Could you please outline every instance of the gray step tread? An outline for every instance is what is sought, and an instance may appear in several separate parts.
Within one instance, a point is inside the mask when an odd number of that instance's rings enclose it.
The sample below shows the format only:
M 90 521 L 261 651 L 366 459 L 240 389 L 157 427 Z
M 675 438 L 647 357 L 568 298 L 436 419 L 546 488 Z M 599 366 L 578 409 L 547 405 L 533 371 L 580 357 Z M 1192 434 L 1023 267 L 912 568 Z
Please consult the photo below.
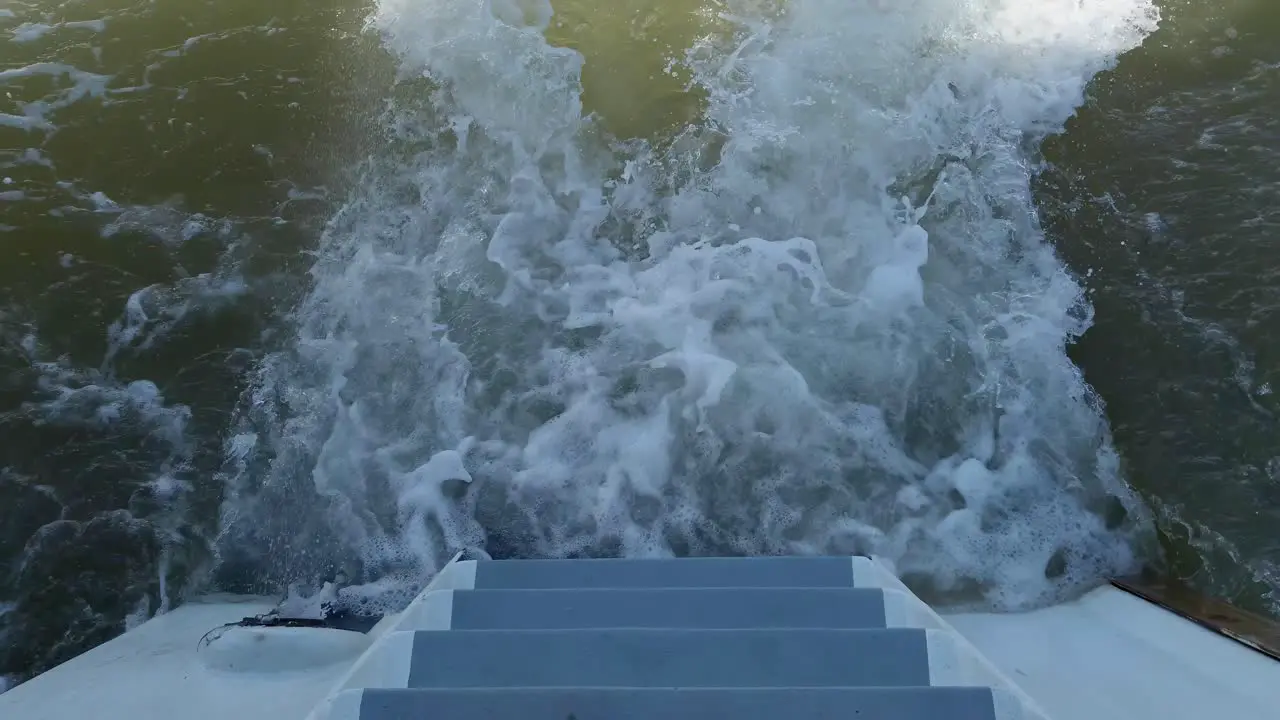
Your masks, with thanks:
M 859 588 L 637 588 L 615 589 L 577 588 L 548 590 L 452 590 L 450 627 L 457 629 L 680 628 L 727 629 L 740 628 L 886 628 L 885 597 L 883 590 Z
M 366 690 L 360 701 L 358 720 L 595 720 L 997 720 L 991 689 L 933 687 L 919 688 L 737 689 L 585 689 L 581 688 L 484 690 Z
M 852 557 L 797 556 L 793 557 L 711 557 L 668 559 L 602 559 L 481 561 L 476 564 L 475 589 L 515 589 L 665 587 L 852 587 L 855 583 Z
M 927 686 L 931 683 L 926 633 L 919 629 L 894 629 L 870 630 L 791 629 L 711 630 L 619 629 L 568 630 L 479 630 L 421 631 L 414 633 L 407 686 L 444 688 L 493 687 L 791 687 Z

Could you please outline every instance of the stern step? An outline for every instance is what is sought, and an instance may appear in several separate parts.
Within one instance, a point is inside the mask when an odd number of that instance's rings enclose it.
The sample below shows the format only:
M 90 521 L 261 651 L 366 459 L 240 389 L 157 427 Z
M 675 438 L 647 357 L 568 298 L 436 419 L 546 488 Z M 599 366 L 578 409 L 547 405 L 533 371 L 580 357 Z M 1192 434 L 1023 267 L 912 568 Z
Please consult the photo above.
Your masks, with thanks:
M 577 588 L 549 590 L 448 590 L 431 592 L 414 610 L 413 627 L 432 630 L 524 630 L 625 628 L 749 629 L 754 628 L 824 628 L 843 629 L 884 628 L 908 625 L 908 597 L 899 592 L 868 588 L 638 588 L 616 589 Z
M 731 717 L 737 720 L 1048 720 L 1041 710 L 881 564 L 862 557 L 758 557 L 744 558 L 458 561 L 447 565 L 405 611 L 392 620 L 330 696 L 312 715 L 310 720 L 684 720 Z
M 855 720 L 997 720 L 996 701 L 990 688 L 919 687 L 915 688 L 800 689 L 792 688 L 748 689 L 601 689 L 585 688 L 481 690 L 351 690 L 341 698 L 330 720 L 475 720 L 479 718 L 517 718 L 525 720 L 715 720 L 723 718 L 737 720 Z
M 915 629 L 867 630 L 789 629 L 772 630 L 594 629 L 590 630 L 486 630 L 413 633 L 412 657 L 405 686 L 417 688 L 586 687 L 899 687 L 931 685 L 926 631 Z
M 514 560 L 474 562 L 470 585 L 456 587 L 474 589 L 638 588 L 743 588 L 747 587 L 766 588 L 838 588 L 878 586 L 868 564 L 851 561 L 850 557 L 807 557 L 699 558 L 677 559 L 636 559 Z

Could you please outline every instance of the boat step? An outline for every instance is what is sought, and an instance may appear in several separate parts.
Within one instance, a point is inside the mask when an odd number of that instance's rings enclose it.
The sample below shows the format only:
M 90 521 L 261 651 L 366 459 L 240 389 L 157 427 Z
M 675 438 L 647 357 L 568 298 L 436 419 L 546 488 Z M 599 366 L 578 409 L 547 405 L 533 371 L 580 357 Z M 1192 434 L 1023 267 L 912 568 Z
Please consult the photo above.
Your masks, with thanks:
M 916 687 L 912 688 L 640 689 L 604 689 L 582 688 L 479 690 L 354 690 L 345 692 L 335 702 L 328 720 L 642 720 L 709 720 L 725 718 L 739 720 L 941 720 L 1019 720 L 1021 716 L 1016 704 L 989 688 Z
M 434 585 L 439 589 L 506 589 L 734 587 L 889 587 L 903 589 L 897 579 L 868 558 L 797 556 L 789 557 L 651 559 L 596 559 L 471 561 L 455 563 L 445 570 L 449 575 Z
M 380 646 L 375 672 L 348 687 L 488 688 L 515 687 L 885 687 L 977 684 L 964 682 L 932 682 L 929 631 L 897 628 L 873 630 L 808 629 L 692 630 L 650 629 L 534 630 L 466 630 L 401 632 Z
M 504 590 L 451 590 L 430 592 L 412 610 L 402 626 L 406 629 L 443 630 L 509 629 L 668 628 L 730 629 L 735 628 L 882 628 L 916 625 L 929 619 L 925 611 L 915 612 L 919 602 L 904 593 L 870 588 L 637 588 L 614 589 L 576 588 L 547 590 L 512 589 Z
M 880 563 L 864 557 L 759 557 L 737 558 L 452 561 L 401 614 L 393 619 L 313 714 L 310 720 L 504 720 L 601 720 L 711 718 L 798 720 L 873 718 L 880 720 L 1046 720 L 1042 710 Z

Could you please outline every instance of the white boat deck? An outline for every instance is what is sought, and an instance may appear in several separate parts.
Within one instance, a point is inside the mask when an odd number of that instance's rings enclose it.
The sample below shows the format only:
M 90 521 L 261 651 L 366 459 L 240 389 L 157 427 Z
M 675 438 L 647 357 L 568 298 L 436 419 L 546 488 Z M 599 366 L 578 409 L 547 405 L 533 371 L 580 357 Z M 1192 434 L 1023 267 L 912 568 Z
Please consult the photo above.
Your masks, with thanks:
M 339 681 L 356 657 L 312 668 L 281 671 L 238 671 L 209 668 L 197 648 L 203 637 L 214 628 L 269 611 L 277 604 L 273 599 L 226 596 L 213 596 L 183 605 L 0 695 L 0 719 L 7 720 L 173 720 L 282 720 L 305 717 L 320 698 Z M 264 635 L 263 645 L 281 645 L 274 630 L 270 639 Z
M 127 720 L 156 720 L 180 717 L 189 720 L 278 720 L 311 718 L 319 720 L 330 714 L 326 699 L 339 697 L 341 690 L 376 685 L 370 678 L 408 672 L 407 659 L 388 650 L 411 629 L 438 626 L 445 614 L 442 590 L 468 587 L 466 563 L 445 574 L 404 613 L 385 620 L 369 634 L 310 628 L 233 628 L 197 653 L 202 638 L 214 628 L 268 611 L 275 603 L 261 598 L 212 597 L 189 603 L 0 696 L 0 720 L 82 720 L 86 717 Z M 992 666 L 962 664 L 966 675 L 994 688 L 1005 678 L 1029 697 L 1023 718 L 1041 713 L 1053 720 L 1131 720 L 1135 718 L 1263 720 L 1277 717 L 1280 706 L 1280 663 L 1118 589 L 1104 586 L 1073 603 L 1019 615 L 976 614 L 950 615 L 935 622 L 958 631 Z M 886 626 L 934 627 L 936 615 L 901 596 L 897 580 L 880 569 L 874 584 L 887 589 L 884 613 Z
M 1148 718 L 1166 720 L 1257 720 L 1280 718 L 1280 662 L 1112 586 L 1102 587 L 1074 602 L 1029 613 L 947 615 L 947 620 L 989 659 L 1042 705 L 1055 720 L 1112 720 Z

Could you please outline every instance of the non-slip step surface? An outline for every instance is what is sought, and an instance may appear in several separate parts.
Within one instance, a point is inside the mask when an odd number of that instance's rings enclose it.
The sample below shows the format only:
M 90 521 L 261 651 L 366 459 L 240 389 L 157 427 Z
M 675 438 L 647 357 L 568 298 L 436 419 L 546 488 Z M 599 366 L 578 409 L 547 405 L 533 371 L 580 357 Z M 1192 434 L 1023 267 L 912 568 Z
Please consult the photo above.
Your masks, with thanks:
M 826 628 L 849 629 L 886 627 L 885 593 L 878 589 L 830 588 L 639 588 L 611 589 L 578 588 L 549 590 L 472 590 L 446 591 L 435 599 L 447 615 L 448 628 L 459 629 L 682 628 L 721 629 L 746 628 Z
M 359 702 L 357 714 L 329 720 L 788 720 L 998 720 L 991 690 L 984 688 L 916 688 L 760 689 L 564 689 L 466 690 L 365 690 Z
M 505 560 L 476 562 L 474 589 L 634 588 L 639 587 L 664 588 L 688 587 L 855 587 L 853 557 L 786 557 L 643 559 Z
M 855 630 L 698 630 L 602 629 L 598 630 L 480 630 L 422 631 L 414 633 L 407 682 L 407 687 L 432 688 L 571 687 L 892 687 L 929 685 L 931 678 L 925 630 L 909 629 Z

